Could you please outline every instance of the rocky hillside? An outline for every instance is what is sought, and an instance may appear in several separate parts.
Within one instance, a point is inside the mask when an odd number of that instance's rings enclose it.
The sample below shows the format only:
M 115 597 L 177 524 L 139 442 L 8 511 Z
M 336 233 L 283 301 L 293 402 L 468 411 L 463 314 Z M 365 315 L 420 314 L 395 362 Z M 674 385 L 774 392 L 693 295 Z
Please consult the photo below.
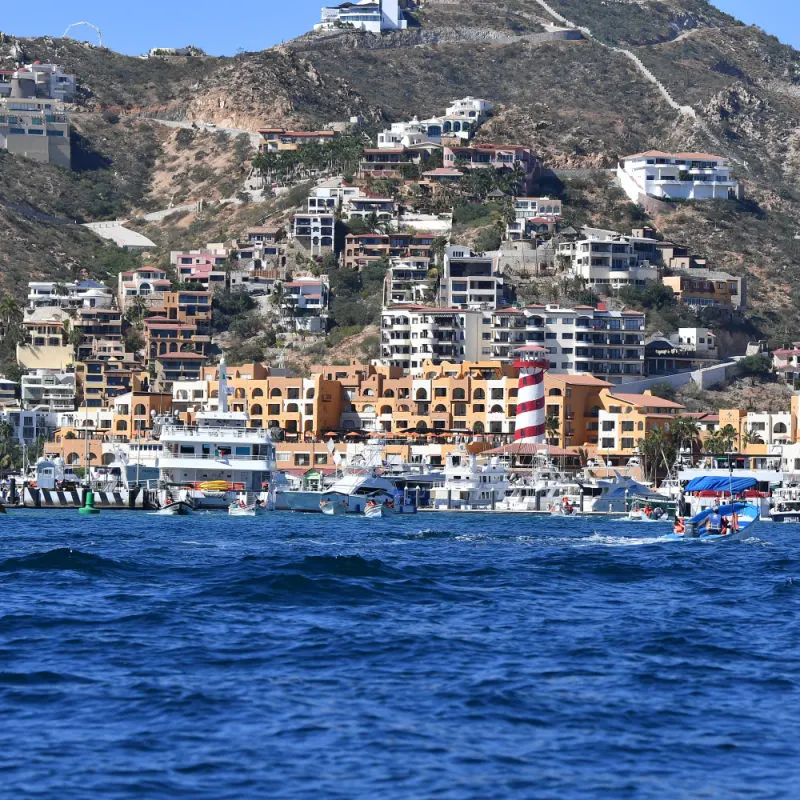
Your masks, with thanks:
M 189 194 L 195 165 L 176 152 L 172 140 L 135 117 L 145 115 L 253 130 L 262 125 L 314 125 L 359 114 L 372 123 L 440 111 L 448 100 L 470 93 L 491 98 L 498 104 L 496 115 L 480 134 L 485 138 L 530 144 L 555 169 L 612 168 L 619 156 L 646 148 L 711 150 L 731 157 L 746 188 L 747 201 L 678 208 L 654 221 L 665 235 L 681 239 L 719 268 L 749 275 L 761 326 L 770 332 L 800 322 L 799 254 L 794 221 L 800 218 L 800 192 L 796 189 L 800 162 L 800 54 L 757 29 L 742 25 L 703 0 L 472 0 L 426 0 L 417 14 L 419 25 L 405 32 L 378 37 L 348 32 L 305 36 L 271 50 L 225 58 L 136 59 L 61 39 L 22 40 L 0 47 L 0 65 L 20 56 L 57 61 L 78 74 L 81 87 L 79 106 L 91 126 L 86 135 L 87 153 L 99 153 L 98 169 L 77 179 L 102 182 L 102 198 L 116 208 L 146 209 L 165 197 L 164 169 L 179 164 L 184 195 Z M 225 181 L 213 171 L 231 169 L 212 142 L 207 167 L 196 172 L 211 189 Z M 139 143 L 122 150 L 117 143 L 130 133 L 157 151 L 131 171 L 124 165 Z M 55 212 L 74 216 L 67 193 L 46 202 Z M 578 25 L 583 38 L 564 39 L 563 27 Z M 0 158 L 0 182 L 5 186 L 9 161 Z M 32 205 L 46 204 L 35 191 L 26 197 Z

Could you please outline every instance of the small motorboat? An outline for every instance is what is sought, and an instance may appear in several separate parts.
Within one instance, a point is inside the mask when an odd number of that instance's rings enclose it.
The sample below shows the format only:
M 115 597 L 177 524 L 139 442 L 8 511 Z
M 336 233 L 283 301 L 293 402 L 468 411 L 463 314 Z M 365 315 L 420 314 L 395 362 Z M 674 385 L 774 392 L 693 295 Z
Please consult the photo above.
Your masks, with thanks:
M 345 515 L 348 510 L 348 503 L 346 499 L 339 501 L 335 499 L 324 499 L 320 501 L 320 509 L 323 514 L 330 516 L 336 516 Z
M 731 539 L 740 539 L 750 535 L 754 526 L 760 519 L 760 508 L 754 504 L 743 502 L 735 502 L 714 508 L 707 508 L 685 521 L 681 518 L 677 519 L 674 526 L 674 533 L 681 538 L 690 539 L 708 539 L 712 540 Z M 722 520 L 721 528 L 709 528 L 710 519 L 716 510 Z
M 643 507 L 633 506 L 628 513 L 625 519 L 629 521 L 644 522 L 664 522 L 669 520 L 668 514 L 661 507 L 650 508 L 649 506 Z
M 384 503 L 371 500 L 366 503 L 364 508 L 363 515 L 368 518 L 380 518 L 389 516 L 394 512 Z
M 193 513 L 193 508 L 189 503 L 182 501 L 170 501 L 155 512 L 155 514 L 165 516 L 178 516 L 189 515 Z
M 255 504 L 249 505 L 243 501 L 239 500 L 232 503 L 228 508 L 228 514 L 232 516 L 243 516 L 252 517 L 256 516 L 256 508 Z
M 573 516 L 575 513 L 575 508 L 566 497 L 563 502 L 554 504 L 550 509 L 550 514 L 557 516 Z

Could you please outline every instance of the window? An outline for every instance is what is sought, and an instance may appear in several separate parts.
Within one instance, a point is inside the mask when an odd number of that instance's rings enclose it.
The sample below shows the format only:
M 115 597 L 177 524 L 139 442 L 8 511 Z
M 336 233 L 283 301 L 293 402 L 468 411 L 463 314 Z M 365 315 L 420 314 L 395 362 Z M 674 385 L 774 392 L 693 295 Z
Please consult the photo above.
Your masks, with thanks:
M 626 449 L 629 450 L 633 449 L 635 445 L 633 437 L 625 437 L 627 438 L 622 438 L 621 443 L 622 449 Z
M 616 425 L 614 421 L 606 420 L 602 422 L 602 432 L 609 432 L 614 430 Z
M 634 432 L 634 421 L 623 421 L 621 426 L 623 432 Z

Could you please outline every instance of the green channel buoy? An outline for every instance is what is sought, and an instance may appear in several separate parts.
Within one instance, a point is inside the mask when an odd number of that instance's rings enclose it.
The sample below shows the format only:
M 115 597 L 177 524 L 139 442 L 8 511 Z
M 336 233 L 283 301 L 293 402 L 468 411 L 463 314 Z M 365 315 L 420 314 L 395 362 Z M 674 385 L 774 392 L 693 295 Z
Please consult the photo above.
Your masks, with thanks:
M 78 509 L 78 513 L 83 515 L 96 514 L 100 514 L 99 510 L 94 507 L 94 494 L 91 490 L 87 490 L 85 494 L 84 506 Z

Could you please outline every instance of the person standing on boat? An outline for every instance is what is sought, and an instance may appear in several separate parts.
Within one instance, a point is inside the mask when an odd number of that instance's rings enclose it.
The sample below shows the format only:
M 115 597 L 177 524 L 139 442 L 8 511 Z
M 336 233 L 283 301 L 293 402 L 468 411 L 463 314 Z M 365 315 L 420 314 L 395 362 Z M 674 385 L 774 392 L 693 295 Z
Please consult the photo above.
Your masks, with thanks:
M 708 534 L 716 535 L 720 534 L 722 526 L 722 519 L 719 506 L 715 505 L 707 520 L 706 529 Z

